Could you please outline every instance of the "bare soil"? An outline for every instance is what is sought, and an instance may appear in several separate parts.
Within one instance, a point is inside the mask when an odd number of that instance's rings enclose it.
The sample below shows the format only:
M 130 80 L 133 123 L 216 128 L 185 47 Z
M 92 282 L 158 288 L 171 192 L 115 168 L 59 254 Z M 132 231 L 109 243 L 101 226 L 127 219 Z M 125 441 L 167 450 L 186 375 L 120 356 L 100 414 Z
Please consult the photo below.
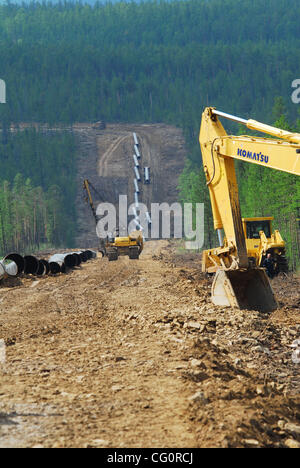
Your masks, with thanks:
M 294 277 L 274 279 L 273 285 L 280 302 L 280 309 L 270 314 L 213 307 L 210 300 L 210 281 L 200 274 L 200 260 L 198 254 L 179 253 L 177 244 L 166 241 L 148 242 L 139 260 L 134 262 L 122 256 L 116 263 L 100 257 L 67 274 L 39 279 L 28 277 L 0 284 L 0 336 L 6 343 L 6 362 L 0 366 L 0 447 L 300 447 L 299 366 L 292 362 L 290 345 L 300 334 L 299 279 Z
M 112 203 L 118 208 L 119 195 L 128 195 L 128 206 L 134 202 L 134 163 L 133 158 L 134 148 L 133 131 L 137 134 L 141 156 L 139 170 L 141 177 L 139 203 L 145 203 L 151 213 L 151 203 L 161 203 L 165 202 L 171 204 L 178 201 L 178 178 L 184 167 L 186 152 L 185 143 L 181 129 L 163 124 L 107 124 L 106 129 L 100 130 L 79 124 L 72 129 L 77 133 L 79 144 L 78 171 L 78 192 L 77 201 L 78 229 L 76 244 L 82 248 L 96 246 L 97 239 L 95 229 L 95 223 L 90 207 L 84 202 L 83 181 L 86 177 L 96 189 L 97 193 L 92 189 L 92 196 L 96 208 L 99 203 L 104 201 Z M 151 185 L 143 184 L 143 167 L 150 167 L 151 179 Z

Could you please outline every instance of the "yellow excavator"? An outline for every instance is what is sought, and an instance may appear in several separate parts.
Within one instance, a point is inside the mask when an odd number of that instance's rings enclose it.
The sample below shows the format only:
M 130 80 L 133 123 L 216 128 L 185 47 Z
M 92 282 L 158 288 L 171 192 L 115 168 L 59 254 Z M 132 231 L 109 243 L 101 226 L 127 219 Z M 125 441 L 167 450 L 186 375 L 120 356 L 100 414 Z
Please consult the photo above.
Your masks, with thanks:
M 131 259 L 138 259 L 143 249 L 143 236 L 141 231 L 134 231 L 128 236 L 120 237 L 118 230 L 117 231 L 104 239 L 100 239 L 100 242 L 98 250 L 102 253 L 102 256 L 106 256 L 109 261 L 114 261 L 118 260 L 119 256 L 127 256 Z M 91 194 L 90 187 L 100 196 L 89 180 L 85 178 L 84 182 L 83 187 L 87 194 L 86 200 L 89 204 L 92 211 L 93 216 L 97 225 L 100 218 L 97 215 L 96 211 Z
M 284 271 L 287 267 L 285 257 L 285 244 L 278 230 L 272 231 L 271 224 L 272 218 L 242 218 L 241 214 L 234 160 L 240 160 L 290 173 L 296 175 L 300 175 L 300 134 L 289 132 L 252 120 L 246 120 L 218 111 L 214 108 L 208 107 L 203 111 L 199 138 L 202 154 L 204 170 L 209 190 L 214 222 L 214 227 L 218 232 L 219 247 L 204 251 L 202 269 L 208 273 L 215 273 L 212 289 L 212 302 L 217 305 L 236 307 L 242 309 L 252 309 L 267 312 L 277 309 L 277 303 L 268 278 L 265 271 L 261 266 L 263 260 L 267 253 L 271 253 L 275 258 L 276 268 Z M 242 124 L 252 130 L 272 135 L 274 139 L 246 135 L 242 136 L 236 136 L 228 135 L 220 122 L 219 116 Z
M 288 263 L 286 257 L 286 245 L 279 231 L 280 230 L 272 230 L 272 223 L 275 217 L 253 217 L 251 218 L 242 218 L 243 230 L 246 242 L 247 255 L 250 263 L 254 266 L 263 266 L 264 261 L 269 253 L 271 254 L 274 264 L 274 277 L 280 273 L 288 273 Z M 215 273 L 218 268 L 218 263 L 213 261 L 214 255 L 214 248 L 203 252 L 202 270 L 210 274 Z
M 288 264 L 286 256 L 286 245 L 278 229 L 272 230 L 272 222 L 274 221 L 274 217 L 255 217 L 253 218 L 242 218 L 243 228 L 246 241 L 247 254 L 250 262 L 252 261 L 254 266 L 263 266 L 264 261 L 269 253 L 271 254 L 274 264 L 274 277 L 280 273 L 288 273 Z

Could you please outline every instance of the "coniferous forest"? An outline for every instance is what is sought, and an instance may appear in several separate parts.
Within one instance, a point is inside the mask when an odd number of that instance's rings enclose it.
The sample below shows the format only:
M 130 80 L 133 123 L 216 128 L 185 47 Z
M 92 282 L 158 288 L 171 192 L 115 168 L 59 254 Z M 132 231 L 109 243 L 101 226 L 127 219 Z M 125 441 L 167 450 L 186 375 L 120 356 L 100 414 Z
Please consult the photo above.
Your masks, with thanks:
M 22 252 L 32 250 L 47 245 L 71 245 L 73 241 L 74 231 L 76 227 L 76 217 L 74 199 L 76 195 L 76 188 L 75 141 L 72 135 L 68 133 L 56 133 L 52 134 L 41 132 L 34 129 L 5 134 L 5 141 L 0 142 L 0 235 L 1 251 L 6 252 L 16 250 Z
M 180 180 L 181 201 L 206 201 L 206 246 L 214 245 L 215 239 L 212 227 L 209 202 L 201 166 L 201 155 L 198 138 L 202 109 L 208 105 L 232 114 L 299 131 L 298 106 L 291 101 L 292 81 L 300 77 L 299 0 L 173 0 L 147 0 L 140 2 L 97 3 L 92 6 L 82 3 L 61 2 L 54 4 L 37 2 L 19 5 L 8 3 L 0 6 L 0 76 L 7 84 L 7 103 L 0 106 L 0 119 L 3 128 L 0 147 L 0 232 L 2 248 L 24 248 L 41 243 L 72 245 L 76 228 L 75 209 L 75 189 L 72 178 L 76 170 L 76 143 L 71 134 L 52 136 L 33 131 L 10 133 L 10 123 L 30 122 L 71 124 L 77 121 L 105 120 L 111 122 L 166 122 L 183 128 L 189 151 L 188 162 Z M 295 269 L 299 264 L 299 237 L 298 232 L 299 182 L 292 176 L 242 163 L 237 165 L 243 216 L 274 215 L 276 226 L 287 241 L 289 258 Z M 239 132 L 239 128 L 229 125 L 230 132 Z M 66 231 L 64 220 L 70 220 Z

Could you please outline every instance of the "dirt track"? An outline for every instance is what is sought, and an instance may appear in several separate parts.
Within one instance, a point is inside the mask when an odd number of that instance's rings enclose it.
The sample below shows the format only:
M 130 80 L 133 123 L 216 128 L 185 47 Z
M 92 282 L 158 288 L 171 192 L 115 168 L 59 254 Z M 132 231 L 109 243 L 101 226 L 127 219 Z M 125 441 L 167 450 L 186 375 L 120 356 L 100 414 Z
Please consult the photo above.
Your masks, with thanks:
M 5 338 L 7 354 L 6 364 L 0 365 L 0 447 L 198 447 L 265 447 L 300 446 L 299 379 L 299 366 L 292 364 L 290 344 L 300 334 L 299 279 L 291 280 L 286 284 L 289 296 L 284 307 L 270 315 L 219 309 L 212 306 L 209 297 L 210 284 L 199 272 L 199 258 L 192 254 L 178 254 L 174 246 L 166 241 L 148 242 L 139 261 L 129 261 L 126 257 L 111 263 L 100 258 L 65 276 L 50 277 L 38 280 L 23 277 L 16 285 L 0 285 L 0 338 Z M 283 297 L 284 280 L 276 280 L 274 286 L 281 302 Z
M 134 148 L 133 131 L 137 134 L 141 156 L 139 171 L 142 179 L 139 185 L 139 202 L 145 204 L 150 212 L 152 203 L 160 203 L 165 202 L 171 204 L 178 200 L 178 178 L 183 169 L 187 152 L 181 129 L 169 125 L 159 124 L 107 124 L 106 129 L 100 130 L 80 125 L 74 128 L 79 140 L 78 175 L 78 191 L 76 203 L 77 209 L 77 227 L 76 244 L 82 248 L 96 246 L 97 240 L 95 229 L 95 223 L 89 207 L 85 202 L 82 189 L 83 179 L 87 178 L 96 189 L 97 193 L 92 189 L 92 196 L 96 208 L 101 201 L 111 202 L 118 207 L 119 195 L 128 195 L 128 206 L 134 202 L 134 163 L 133 158 Z M 151 184 L 143 184 L 143 167 L 150 167 L 151 177 Z

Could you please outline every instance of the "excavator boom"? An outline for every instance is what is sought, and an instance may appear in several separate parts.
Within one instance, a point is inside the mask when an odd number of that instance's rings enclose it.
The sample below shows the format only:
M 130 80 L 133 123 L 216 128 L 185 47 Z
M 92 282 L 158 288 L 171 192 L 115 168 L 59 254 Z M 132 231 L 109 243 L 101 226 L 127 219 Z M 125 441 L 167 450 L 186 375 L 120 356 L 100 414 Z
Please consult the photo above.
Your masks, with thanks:
M 219 305 L 266 311 L 274 310 L 277 305 L 270 283 L 264 269 L 255 267 L 249 262 L 241 214 L 234 160 L 238 159 L 300 176 L 300 135 L 279 129 L 251 120 L 245 120 L 222 112 L 210 107 L 203 111 L 199 138 L 202 154 L 204 170 L 209 190 L 215 228 L 218 232 L 220 247 L 203 252 L 203 262 L 204 266 L 208 260 L 216 273 L 212 289 L 212 299 L 214 303 Z M 245 125 L 250 129 L 269 134 L 279 139 L 275 139 L 247 136 L 232 136 L 227 134 L 218 117 L 223 117 Z M 224 229 L 225 239 L 222 239 Z
M 89 183 L 88 179 L 84 179 L 83 187 L 86 191 L 87 195 L 86 201 L 90 204 L 91 209 L 97 225 L 97 222 L 96 209 L 95 209 L 92 197 L 90 190 L 90 186 L 89 188 L 90 182 Z
M 286 172 L 296 175 L 300 175 L 300 160 L 299 156 L 300 134 L 290 132 L 258 122 L 254 120 L 245 120 L 211 109 L 212 115 L 218 116 L 222 116 L 236 122 L 244 124 L 248 128 L 252 130 L 268 134 L 278 138 L 273 140 L 268 138 L 246 136 L 234 136 L 226 135 L 219 141 L 220 147 L 220 153 L 226 156 L 256 164 Z

